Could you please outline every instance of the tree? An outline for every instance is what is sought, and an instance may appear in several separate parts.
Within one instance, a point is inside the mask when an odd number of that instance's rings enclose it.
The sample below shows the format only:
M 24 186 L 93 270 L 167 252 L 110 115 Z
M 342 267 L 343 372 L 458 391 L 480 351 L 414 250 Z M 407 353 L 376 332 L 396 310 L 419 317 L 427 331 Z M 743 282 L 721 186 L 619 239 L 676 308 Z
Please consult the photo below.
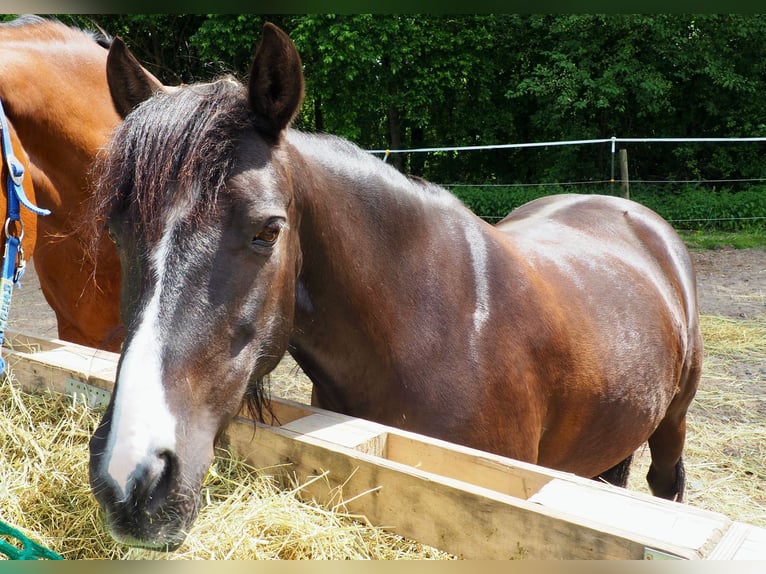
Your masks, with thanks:
M 657 137 L 765 135 L 766 127 L 766 49 L 766 15 L 615 14 L 499 15 L 357 15 L 155 14 L 58 15 L 65 23 L 122 36 L 139 59 L 166 84 L 209 80 L 229 72 L 244 80 L 265 19 L 271 20 L 291 34 L 301 54 L 306 78 L 306 101 L 296 125 L 303 130 L 332 132 L 366 147 L 392 149 L 601 138 L 614 136 Z M 438 182 L 546 182 L 605 179 L 610 170 L 609 145 L 481 152 L 393 155 L 389 159 L 402 169 Z M 762 145 L 718 146 L 653 144 L 631 148 L 631 176 L 666 179 L 760 177 L 766 169 Z

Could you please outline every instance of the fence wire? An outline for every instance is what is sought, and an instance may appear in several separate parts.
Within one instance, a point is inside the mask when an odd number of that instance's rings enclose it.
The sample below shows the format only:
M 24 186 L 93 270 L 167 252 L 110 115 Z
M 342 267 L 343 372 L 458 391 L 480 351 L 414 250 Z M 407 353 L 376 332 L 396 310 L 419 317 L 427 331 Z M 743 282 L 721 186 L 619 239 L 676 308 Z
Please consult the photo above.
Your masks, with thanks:
M 488 150 L 598 144 L 610 144 L 612 157 L 612 175 L 610 179 L 578 181 L 525 183 L 499 183 L 477 184 L 445 183 L 440 185 L 448 189 L 457 187 L 466 188 L 531 188 L 593 186 L 609 185 L 610 194 L 616 185 L 622 184 L 622 180 L 614 178 L 615 159 L 618 143 L 723 143 L 766 142 L 766 137 L 696 138 L 626 138 L 613 136 L 609 138 L 577 140 L 520 143 L 471 146 L 432 147 L 404 149 L 377 149 L 367 150 L 372 154 L 383 154 L 383 161 L 387 160 L 390 154 L 484 151 Z M 766 183 L 766 178 L 733 178 L 725 179 L 647 180 L 638 179 L 629 181 L 629 185 L 647 185 L 680 184 L 713 185 L 731 183 Z M 766 221 L 766 217 L 757 216 L 753 217 L 677 218 L 667 218 L 671 224 L 692 224 L 741 221 L 743 222 Z M 500 221 L 504 216 L 486 215 L 476 214 L 488 221 Z

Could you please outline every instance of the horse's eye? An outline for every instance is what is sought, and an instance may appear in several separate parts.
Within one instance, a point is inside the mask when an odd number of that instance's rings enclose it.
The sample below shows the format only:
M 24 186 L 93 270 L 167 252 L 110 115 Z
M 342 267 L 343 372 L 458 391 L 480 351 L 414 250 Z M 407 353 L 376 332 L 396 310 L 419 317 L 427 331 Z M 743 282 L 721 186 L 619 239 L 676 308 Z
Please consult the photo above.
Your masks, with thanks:
M 253 245 L 260 247 L 270 247 L 276 242 L 284 225 L 281 221 L 275 220 L 267 223 L 253 239 Z

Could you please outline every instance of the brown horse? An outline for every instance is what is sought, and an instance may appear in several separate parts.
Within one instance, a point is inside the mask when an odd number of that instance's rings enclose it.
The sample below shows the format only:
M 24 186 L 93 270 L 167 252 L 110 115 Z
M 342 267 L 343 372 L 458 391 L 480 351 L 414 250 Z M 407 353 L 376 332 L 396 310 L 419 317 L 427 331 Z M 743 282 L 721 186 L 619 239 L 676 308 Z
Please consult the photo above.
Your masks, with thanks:
M 0 25 L 0 99 L 29 159 L 29 170 L 38 202 L 53 212 L 37 222 L 38 234 L 31 233 L 35 226 L 27 225 L 25 237 L 32 241 L 37 236 L 37 247 L 33 261 L 45 298 L 55 312 L 60 337 L 80 344 L 118 351 L 123 335 L 119 315 L 120 265 L 112 243 L 104 238 L 94 250 L 87 227 L 82 225 L 82 209 L 91 196 L 88 176 L 93 159 L 120 121 L 109 94 L 106 77 L 107 40 L 55 21 L 32 16 L 25 16 Z
M 633 202 L 612 197 L 567 195 L 545 198 L 521 207 L 496 227 L 483 222 L 443 188 L 410 179 L 346 141 L 331 136 L 303 134 L 287 128 L 302 102 L 303 78 L 299 56 L 289 37 L 268 24 L 254 59 L 248 87 L 228 78 L 139 101 L 133 94 L 152 90 L 132 58 L 116 40 L 109 58 L 110 86 L 118 108 L 130 111 L 102 160 L 97 219 L 105 222 L 120 251 L 125 283 L 122 302 L 127 333 L 111 403 L 91 441 L 91 484 L 117 540 L 157 548 L 173 548 L 182 541 L 198 510 L 200 485 L 212 458 L 215 438 L 248 397 L 261 392 L 257 381 L 271 370 L 288 349 L 314 383 L 314 404 L 507 456 L 592 477 L 624 467 L 634 451 L 648 439 L 653 460 L 647 479 L 655 495 L 680 500 L 684 485 L 682 456 L 686 413 L 699 381 L 702 352 L 694 273 L 686 248 L 672 228 L 655 213 Z

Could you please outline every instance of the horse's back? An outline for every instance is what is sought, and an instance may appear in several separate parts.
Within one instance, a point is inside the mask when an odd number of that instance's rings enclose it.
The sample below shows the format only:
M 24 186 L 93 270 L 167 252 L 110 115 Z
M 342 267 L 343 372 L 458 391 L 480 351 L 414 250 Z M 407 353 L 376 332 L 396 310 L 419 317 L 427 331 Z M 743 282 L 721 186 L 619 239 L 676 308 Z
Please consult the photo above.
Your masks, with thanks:
M 652 271 L 656 280 L 664 279 L 671 283 L 683 301 L 686 315 L 691 318 L 696 317 L 696 281 L 693 264 L 687 248 L 672 226 L 653 211 L 633 201 L 612 196 L 563 194 L 544 197 L 518 207 L 497 225 L 532 262 L 555 262 L 562 268 L 576 260 L 592 269 L 600 261 L 608 265 L 612 261 L 618 261 L 622 269 L 631 268 L 637 271 Z M 608 268 L 602 268 L 601 280 L 611 275 Z
M 565 194 L 545 197 L 520 206 L 495 226 L 507 236 L 525 259 L 550 284 L 560 283 L 581 290 L 604 291 L 600 304 L 607 307 L 625 307 L 630 289 L 637 289 L 636 295 L 661 301 L 678 323 L 686 326 L 689 333 L 698 327 L 696 279 L 693 263 L 685 245 L 671 225 L 653 211 L 633 201 L 612 196 Z

